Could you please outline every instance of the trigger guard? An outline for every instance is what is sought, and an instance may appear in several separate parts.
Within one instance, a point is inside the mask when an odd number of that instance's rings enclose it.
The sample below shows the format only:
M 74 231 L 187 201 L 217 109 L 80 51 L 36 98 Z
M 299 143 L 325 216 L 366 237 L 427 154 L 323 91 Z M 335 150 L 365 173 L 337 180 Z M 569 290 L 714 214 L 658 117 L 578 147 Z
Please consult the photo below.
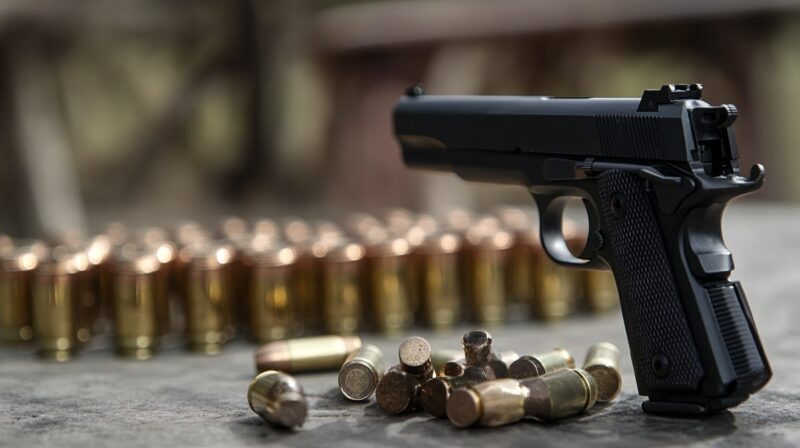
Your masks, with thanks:
M 592 261 L 575 257 L 568 247 L 562 231 L 562 223 L 564 211 L 571 197 L 565 196 L 559 197 L 543 198 L 537 198 L 541 220 L 540 231 L 540 236 L 543 248 L 551 259 L 561 264 L 578 267 L 587 267 Z

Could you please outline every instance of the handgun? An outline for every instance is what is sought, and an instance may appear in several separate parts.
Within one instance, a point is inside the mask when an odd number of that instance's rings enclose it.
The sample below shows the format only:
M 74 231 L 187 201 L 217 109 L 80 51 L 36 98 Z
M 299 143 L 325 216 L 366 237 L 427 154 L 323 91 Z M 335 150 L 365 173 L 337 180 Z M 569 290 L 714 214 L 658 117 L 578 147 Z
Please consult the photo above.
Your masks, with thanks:
M 645 90 L 641 98 L 571 98 L 516 96 L 428 96 L 419 84 L 410 88 L 393 109 L 394 130 L 407 166 L 455 173 L 464 179 L 526 186 L 534 196 L 539 214 L 541 244 L 550 258 L 559 264 L 586 269 L 611 269 L 617 283 L 622 314 L 639 394 L 648 397 L 641 405 L 646 413 L 702 415 L 732 408 L 766 385 L 772 373 L 740 282 L 728 280 L 735 263 L 722 237 L 721 220 L 728 201 L 762 187 L 765 173 L 763 165 L 753 165 L 747 178 L 740 175 L 738 150 L 733 125 L 739 113 L 734 105 L 713 106 L 702 100 L 701 84 L 668 84 L 656 90 Z M 574 255 L 567 246 L 561 227 L 565 209 L 571 199 L 580 198 L 588 215 L 588 241 L 580 254 Z

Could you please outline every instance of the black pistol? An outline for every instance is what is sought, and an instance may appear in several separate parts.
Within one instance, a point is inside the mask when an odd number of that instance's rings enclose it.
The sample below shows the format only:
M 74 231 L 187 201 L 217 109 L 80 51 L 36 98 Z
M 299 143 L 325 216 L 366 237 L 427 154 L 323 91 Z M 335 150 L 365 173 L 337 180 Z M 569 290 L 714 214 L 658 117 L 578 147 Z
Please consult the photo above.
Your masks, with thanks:
M 641 98 L 574 98 L 491 96 L 437 96 L 424 94 L 420 86 L 413 86 L 394 108 L 394 128 L 407 166 L 453 172 L 467 180 L 525 185 L 533 194 L 539 211 L 542 244 L 550 258 L 564 265 L 592 269 L 612 269 L 616 281 L 639 393 L 649 398 L 642 406 L 646 412 L 689 415 L 711 414 L 740 404 L 769 381 L 772 374 L 741 284 L 728 278 L 735 265 L 721 234 L 721 219 L 728 200 L 762 187 L 765 167 L 755 164 L 746 178 L 740 175 L 734 128 L 738 110 L 732 105 L 712 106 L 701 100 L 701 84 L 673 84 L 645 92 Z M 588 243 L 579 256 L 570 253 L 562 233 L 563 212 L 569 198 L 579 197 L 586 207 L 589 224 Z

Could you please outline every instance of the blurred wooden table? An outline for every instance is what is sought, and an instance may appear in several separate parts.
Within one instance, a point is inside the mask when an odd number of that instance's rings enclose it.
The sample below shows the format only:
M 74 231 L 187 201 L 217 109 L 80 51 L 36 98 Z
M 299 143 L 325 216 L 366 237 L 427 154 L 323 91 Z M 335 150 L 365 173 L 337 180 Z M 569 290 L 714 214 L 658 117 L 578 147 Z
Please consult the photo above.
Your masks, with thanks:
M 0 446 L 88 446 L 147 447 L 160 446 L 227 447 L 272 444 L 276 446 L 399 446 L 432 447 L 483 446 L 656 446 L 679 445 L 727 446 L 783 446 L 800 444 L 800 315 L 798 250 L 800 246 L 800 208 L 764 205 L 744 205 L 731 208 L 725 219 L 726 239 L 738 265 L 734 276 L 743 283 L 774 370 L 774 378 L 765 389 L 731 412 L 702 419 L 679 419 L 645 415 L 641 410 L 627 353 L 623 365 L 625 381 L 621 397 L 609 405 L 596 408 L 581 417 L 550 424 L 527 421 L 501 428 L 457 430 L 444 420 L 434 420 L 421 412 L 393 418 L 382 415 L 373 400 L 363 404 L 347 403 L 336 390 L 336 373 L 299 375 L 310 401 L 310 415 L 304 427 L 295 433 L 278 430 L 263 423 L 248 407 L 245 391 L 253 374 L 252 347 L 242 342 L 235 343 L 216 358 L 187 354 L 176 343 L 146 363 L 116 359 L 103 344 L 80 355 L 73 363 L 55 364 L 37 360 L 29 349 L 0 349 Z M 580 358 L 591 343 L 607 339 L 628 352 L 620 315 L 616 312 L 602 316 L 580 316 L 556 324 L 518 323 L 491 330 L 498 348 L 529 352 L 563 346 Z M 413 332 L 428 338 L 435 348 L 457 348 L 463 328 L 437 335 L 422 330 Z M 396 348 L 400 339 L 367 335 L 364 339 L 384 349 L 389 365 L 396 361 Z

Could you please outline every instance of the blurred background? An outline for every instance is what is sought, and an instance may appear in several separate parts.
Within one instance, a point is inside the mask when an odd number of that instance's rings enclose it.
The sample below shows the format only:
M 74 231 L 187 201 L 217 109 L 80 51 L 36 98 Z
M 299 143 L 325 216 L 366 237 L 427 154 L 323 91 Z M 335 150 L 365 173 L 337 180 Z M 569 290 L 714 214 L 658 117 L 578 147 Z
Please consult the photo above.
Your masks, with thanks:
M 768 167 L 767 187 L 745 200 L 796 201 L 800 198 L 800 177 L 792 172 L 800 163 L 800 134 L 792 107 L 800 102 L 800 2 L 781 0 L 728 0 L 659 2 L 568 0 L 380 0 L 246 0 L 214 1 L 33 0 L 0 4 L 0 230 L 13 236 L 57 236 L 77 227 L 94 233 L 113 220 L 135 225 L 170 225 L 185 219 L 215 224 L 221 215 L 264 216 L 288 214 L 339 219 L 349 210 L 377 210 L 396 205 L 426 212 L 459 206 L 482 210 L 498 203 L 530 203 L 524 189 L 468 184 L 451 175 L 412 172 L 403 167 L 391 130 L 390 108 L 406 87 L 420 80 L 431 93 L 640 97 L 642 90 L 674 82 L 702 82 L 708 102 L 737 104 L 741 113 L 736 125 L 744 170 L 757 160 Z

